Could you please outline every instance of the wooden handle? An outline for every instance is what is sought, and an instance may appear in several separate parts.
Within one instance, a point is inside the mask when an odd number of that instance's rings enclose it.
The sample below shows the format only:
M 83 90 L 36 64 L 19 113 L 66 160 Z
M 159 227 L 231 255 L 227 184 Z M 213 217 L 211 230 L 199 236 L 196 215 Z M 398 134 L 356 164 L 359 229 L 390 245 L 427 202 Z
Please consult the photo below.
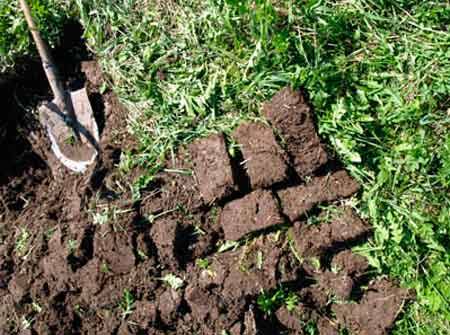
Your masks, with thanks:
M 31 14 L 30 8 L 25 0 L 19 0 L 21 7 L 26 19 L 29 28 L 31 32 L 41 58 L 43 66 L 45 72 L 55 98 L 57 102 L 65 105 L 66 101 L 66 96 L 63 84 L 59 77 L 58 72 L 50 52 L 49 48 L 45 42 L 42 38 Z

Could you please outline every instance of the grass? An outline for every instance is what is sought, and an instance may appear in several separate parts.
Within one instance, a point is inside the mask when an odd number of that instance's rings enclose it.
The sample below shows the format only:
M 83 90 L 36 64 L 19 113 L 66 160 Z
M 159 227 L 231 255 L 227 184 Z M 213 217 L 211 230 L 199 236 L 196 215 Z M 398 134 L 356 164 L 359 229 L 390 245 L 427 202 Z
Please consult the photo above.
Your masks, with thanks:
M 363 186 L 362 197 L 354 206 L 374 225 L 374 238 L 358 250 L 368 256 L 377 271 L 397 279 L 402 285 L 416 290 L 417 298 L 396 324 L 393 334 L 447 334 L 450 327 L 450 256 L 448 252 L 450 223 L 450 97 L 450 35 L 447 30 L 450 19 L 450 6 L 447 2 L 426 0 L 301 0 L 257 0 L 253 1 L 221 0 L 119 0 L 76 0 L 77 14 L 86 30 L 85 37 L 111 79 L 110 84 L 130 110 L 129 130 L 139 142 L 138 153 L 124 157 L 128 166 L 139 165 L 147 168 L 147 182 L 178 146 L 215 131 L 229 132 L 242 120 L 259 118 L 260 103 L 286 84 L 306 88 L 317 116 L 319 132 Z M 52 0 L 47 4 L 66 3 L 61 0 Z M 28 47 L 20 45 L 20 52 Z
M 36 53 L 36 49 L 33 43 L 27 26 L 20 11 L 19 5 L 19 1 L 0 0 L 0 72 L 10 71 L 19 58 Z M 37 25 L 41 32 L 44 39 L 52 46 L 60 43 L 61 32 L 64 24 L 70 17 L 75 17 L 76 9 L 72 1 L 52 0 L 27 0 L 28 4 L 33 8 L 33 14 Z

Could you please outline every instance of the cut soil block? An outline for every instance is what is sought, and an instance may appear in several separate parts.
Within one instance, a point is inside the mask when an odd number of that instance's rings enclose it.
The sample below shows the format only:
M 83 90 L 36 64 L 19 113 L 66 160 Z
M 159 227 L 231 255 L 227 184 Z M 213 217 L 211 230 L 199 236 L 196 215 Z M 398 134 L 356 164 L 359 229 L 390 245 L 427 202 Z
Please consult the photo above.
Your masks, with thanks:
M 233 134 L 233 137 L 240 146 L 243 156 L 247 174 L 249 176 L 252 189 L 266 188 L 286 180 L 288 176 L 288 167 L 286 163 L 287 156 L 286 155 L 276 141 L 275 137 L 271 128 L 261 123 L 246 123 L 239 126 Z
M 312 110 L 306 102 L 305 95 L 288 87 L 283 89 L 274 96 L 271 101 L 266 103 L 263 107 L 263 113 L 279 133 L 283 140 L 284 145 L 291 158 L 291 163 L 298 175 L 302 177 L 309 175 L 327 162 L 328 158 L 327 153 L 316 132 Z
M 226 204 L 220 216 L 219 221 L 223 228 L 225 235 L 225 239 L 230 240 L 237 240 L 249 233 L 254 232 L 276 225 L 283 223 L 283 220 L 281 216 L 275 199 L 270 191 L 261 190 L 257 190 L 240 199 L 235 200 Z
M 307 183 L 302 185 L 296 186 L 281 190 L 277 193 L 282 205 L 283 211 L 289 218 L 291 221 L 295 221 L 310 210 L 315 206 L 320 203 L 333 201 L 341 198 L 350 196 L 359 190 L 359 184 L 343 170 L 341 170 L 325 176 L 318 177 L 314 177 Z

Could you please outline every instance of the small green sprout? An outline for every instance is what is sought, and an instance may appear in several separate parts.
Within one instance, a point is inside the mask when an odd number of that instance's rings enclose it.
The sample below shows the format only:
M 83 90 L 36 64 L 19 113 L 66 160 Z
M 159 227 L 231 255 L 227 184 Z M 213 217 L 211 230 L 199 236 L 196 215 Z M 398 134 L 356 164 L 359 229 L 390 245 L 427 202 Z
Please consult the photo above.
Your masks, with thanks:
M 197 259 L 196 261 L 196 265 L 200 268 L 204 270 L 207 270 L 208 269 L 210 264 L 209 263 L 208 259 L 204 258 L 205 259 Z
M 285 300 L 285 304 L 288 311 L 292 311 L 295 309 L 299 302 L 299 298 L 295 293 L 291 292 L 289 292 Z
M 68 246 L 69 254 L 73 254 L 76 250 L 78 245 L 78 242 L 75 240 L 69 239 L 68 244 Z
M 122 299 L 120 302 L 119 306 L 122 311 L 122 319 L 124 319 L 133 312 L 134 308 L 135 299 L 132 293 L 127 289 L 125 289 L 123 295 Z
M 30 234 L 25 228 L 22 228 L 18 238 L 16 242 L 15 249 L 17 255 L 21 257 L 25 255 L 28 249 Z
M 184 281 L 180 278 L 172 274 L 168 274 L 161 278 L 161 280 L 167 283 L 172 289 L 177 290 L 183 287 L 184 285 Z
M 103 262 L 100 267 L 100 270 L 101 272 L 106 274 L 110 272 L 110 270 L 108 264 L 105 262 Z

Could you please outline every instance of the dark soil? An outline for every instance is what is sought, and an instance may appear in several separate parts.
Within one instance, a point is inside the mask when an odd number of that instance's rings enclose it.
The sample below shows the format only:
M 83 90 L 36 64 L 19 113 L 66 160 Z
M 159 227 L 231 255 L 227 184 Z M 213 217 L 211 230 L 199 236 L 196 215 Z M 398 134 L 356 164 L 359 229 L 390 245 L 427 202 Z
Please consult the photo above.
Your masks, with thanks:
M 9 101 L 7 116 L 22 111 L 22 116 L 8 120 L 8 130 L 2 141 L 11 148 L 2 169 L 0 201 L 0 334 L 224 334 L 237 335 L 302 333 L 312 322 L 321 334 L 336 334 L 340 328 L 347 328 L 357 334 L 387 334 L 410 294 L 386 279 L 373 281 L 367 290 L 361 289 L 370 270 L 364 257 L 351 253 L 350 247 L 370 235 L 370 226 L 350 210 L 338 206 L 334 218 L 319 214 L 319 225 L 308 225 L 302 221 L 302 216 L 317 214 L 316 205 L 322 202 L 333 202 L 356 193 L 359 186 L 345 171 L 320 171 L 320 176 L 312 173 L 327 161 L 327 156 L 314 129 L 311 111 L 300 94 L 285 89 L 266 105 L 266 113 L 275 129 L 259 124 L 242 125 L 235 133 L 237 141 L 242 145 L 243 160 L 229 156 L 223 135 L 212 135 L 180 150 L 142 193 L 140 201 L 133 200 L 130 184 L 142 173 L 137 169 L 125 174 L 116 167 L 123 151 L 132 151 L 135 145 L 125 130 L 127 112 L 112 92 L 98 93 L 104 79 L 97 64 L 91 60 L 78 66 L 67 66 L 88 90 L 101 131 L 101 152 L 98 163 L 82 176 L 67 173 L 52 157 L 44 133 L 37 123 L 30 129 L 17 99 Z M 281 288 L 297 294 L 298 302 L 289 308 L 278 300 L 272 304 L 273 314 L 265 314 L 258 299 L 262 292 L 271 295 Z M 21 99 L 32 107 L 37 105 L 15 83 L 17 77 L 6 85 Z M 239 240 L 239 247 L 223 248 L 225 240 Z M 252 190 L 242 183 L 245 166 L 251 182 Z M 285 142 L 280 145 L 273 133 L 279 134 Z M 40 97 L 45 98 L 49 92 L 43 92 Z M 38 83 L 44 80 L 40 72 Z
M 291 221 L 295 221 L 318 204 L 333 201 L 344 197 L 348 197 L 359 191 L 359 186 L 357 182 L 349 176 L 347 172 L 343 170 L 339 171 L 333 172 L 325 176 L 315 177 L 305 184 L 288 188 L 277 192 L 282 205 L 284 214 L 288 216 Z
M 190 151 L 194 166 L 194 170 L 197 180 L 200 193 L 205 202 L 209 204 L 229 196 L 238 189 L 234 180 L 233 173 L 224 138 L 221 134 L 216 134 L 204 139 L 197 140 L 190 147 Z
M 342 213 L 337 214 L 330 223 L 323 223 L 319 225 L 307 225 L 301 222 L 295 222 L 291 232 L 297 249 L 302 256 L 320 256 L 329 249 L 335 250 L 342 246 L 345 246 L 351 243 L 362 239 L 367 236 L 370 231 L 370 226 L 364 222 L 349 208 L 341 209 Z
M 328 161 L 328 155 L 315 130 L 315 125 L 311 108 L 307 103 L 305 96 L 302 92 L 295 91 L 288 87 L 286 87 L 276 94 L 271 101 L 266 103 L 263 107 L 263 113 L 276 129 L 282 139 L 287 152 L 291 159 L 291 163 L 298 175 L 301 177 L 308 176 Z
M 226 204 L 220 216 L 219 221 L 224 231 L 225 239 L 230 240 L 237 240 L 249 233 L 258 231 L 285 222 L 281 216 L 275 199 L 270 191 L 258 190 L 247 195 L 241 199 L 235 200 Z
M 360 302 L 356 304 L 335 304 L 332 308 L 335 313 L 339 324 L 346 327 L 352 332 L 356 334 L 369 335 L 378 335 L 387 333 L 397 317 L 402 306 L 406 300 L 411 298 L 411 293 L 394 285 L 393 283 L 385 279 L 382 279 L 371 282 L 366 292 Z
M 288 167 L 286 163 L 287 156 L 282 150 L 276 141 L 275 137 L 271 128 L 261 123 L 244 123 L 237 128 L 233 135 L 234 138 L 241 147 L 245 163 L 246 171 L 250 179 L 252 189 L 267 188 L 275 184 L 285 181 L 288 177 Z

